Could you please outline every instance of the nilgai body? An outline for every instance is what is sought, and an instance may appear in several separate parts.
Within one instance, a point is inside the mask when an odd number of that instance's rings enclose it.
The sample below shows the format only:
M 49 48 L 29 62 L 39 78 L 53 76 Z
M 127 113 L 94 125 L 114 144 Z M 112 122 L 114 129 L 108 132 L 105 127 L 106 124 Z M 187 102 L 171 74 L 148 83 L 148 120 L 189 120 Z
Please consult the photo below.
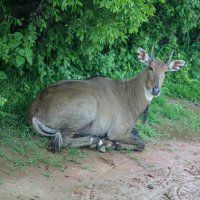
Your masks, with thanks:
M 172 53 L 169 58 L 165 63 L 159 59 L 154 59 L 154 54 L 153 49 L 150 56 L 144 49 L 138 47 L 138 58 L 147 66 L 142 72 L 134 78 L 129 80 L 114 80 L 104 77 L 96 77 L 86 80 L 72 80 L 60 81 L 43 89 L 36 97 L 29 109 L 27 119 L 29 124 L 33 127 L 35 131 L 42 135 L 52 137 L 50 147 L 54 150 L 58 150 L 62 147 L 70 146 L 77 147 L 96 145 L 98 148 L 104 145 L 101 138 L 105 138 L 113 142 L 112 148 L 122 149 L 123 144 L 132 146 L 133 150 L 140 151 L 144 150 L 144 142 L 135 127 L 136 119 L 143 113 L 150 103 L 154 96 L 158 96 L 164 81 L 166 71 L 178 71 L 186 62 L 182 60 L 177 60 L 171 61 Z

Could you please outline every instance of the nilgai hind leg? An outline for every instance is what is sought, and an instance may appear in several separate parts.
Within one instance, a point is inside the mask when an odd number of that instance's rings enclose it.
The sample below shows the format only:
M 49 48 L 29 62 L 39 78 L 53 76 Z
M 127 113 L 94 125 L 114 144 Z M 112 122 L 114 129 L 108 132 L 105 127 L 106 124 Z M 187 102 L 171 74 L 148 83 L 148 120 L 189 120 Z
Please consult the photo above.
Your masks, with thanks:
M 60 147 L 92 147 L 97 149 L 101 151 L 104 151 L 104 147 L 102 140 L 98 137 L 94 135 L 90 136 L 78 137 L 72 137 L 65 135 L 62 136 L 60 135 L 58 136 L 53 137 L 49 144 L 49 149 L 50 149 L 54 152 L 60 150 Z

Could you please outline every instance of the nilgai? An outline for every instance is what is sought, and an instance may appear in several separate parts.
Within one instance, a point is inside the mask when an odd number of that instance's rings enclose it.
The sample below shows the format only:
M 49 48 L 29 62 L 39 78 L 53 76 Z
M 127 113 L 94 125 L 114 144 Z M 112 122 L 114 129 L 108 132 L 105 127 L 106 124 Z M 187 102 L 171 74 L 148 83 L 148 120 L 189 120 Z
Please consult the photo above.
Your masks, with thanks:
M 29 109 L 27 119 L 29 123 L 40 135 L 52 137 L 50 147 L 54 150 L 58 150 L 62 147 L 70 146 L 73 147 L 78 147 L 94 145 L 100 146 L 103 145 L 101 138 L 105 138 L 113 143 L 113 148 L 121 148 L 120 144 L 131 145 L 135 151 L 142 151 L 145 145 L 143 140 L 135 127 L 136 119 L 143 113 L 150 103 L 154 96 L 159 96 L 166 72 L 171 71 L 178 71 L 186 62 L 182 60 L 177 60 L 171 61 L 173 50 L 170 55 L 168 61 L 165 63 L 159 59 L 154 59 L 154 54 L 153 49 L 150 56 L 144 49 L 138 47 L 138 57 L 147 67 L 138 75 L 134 78 L 129 80 L 114 80 L 104 77 L 95 77 L 88 80 L 72 80 L 60 81 L 47 87 L 41 91 L 33 102 Z

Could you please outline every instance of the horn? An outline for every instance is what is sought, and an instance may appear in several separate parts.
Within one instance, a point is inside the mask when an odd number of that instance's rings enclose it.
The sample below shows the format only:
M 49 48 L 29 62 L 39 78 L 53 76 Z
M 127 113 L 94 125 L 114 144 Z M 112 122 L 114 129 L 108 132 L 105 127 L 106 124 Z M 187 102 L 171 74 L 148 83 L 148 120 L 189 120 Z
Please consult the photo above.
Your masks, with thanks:
M 151 51 L 151 55 L 150 59 L 153 60 L 154 60 L 154 46 L 153 44 Z
M 170 63 L 174 52 L 174 50 L 171 51 L 168 61 L 167 62 L 168 65 Z

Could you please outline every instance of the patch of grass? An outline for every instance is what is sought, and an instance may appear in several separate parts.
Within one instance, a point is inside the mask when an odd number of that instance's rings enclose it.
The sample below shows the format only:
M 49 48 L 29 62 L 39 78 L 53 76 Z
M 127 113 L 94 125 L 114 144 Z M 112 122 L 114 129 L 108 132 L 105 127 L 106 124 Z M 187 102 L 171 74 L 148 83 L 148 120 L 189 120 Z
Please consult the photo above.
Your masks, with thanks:
M 112 147 L 106 147 L 106 152 L 111 153 L 113 151 L 114 151 Z
M 178 99 L 171 99 L 163 95 L 159 97 L 154 99 L 150 105 L 147 124 L 142 124 L 140 119 L 138 123 L 137 122 L 137 127 L 142 137 L 146 140 L 152 140 L 160 137 L 164 138 L 175 137 L 188 138 L 193 138 L 200 139 L 200 106 Z
M 181 101 L 178 99 L 170 99 L 165 96 L 160 96 L 162 97 L 155 98 L 151 104 L 150 106 L 149 113 L 149 118 L 148 122 L 146 126 L 142 125 L 139 126 L 139 130 L 140 128 L 142 133 L 145 139 L 146 136 L 151 138 L 167 136 L 166 137 L 170 136 L 168 135 L 186 137 L 190 138 L 195 137 L 199 139 L 200 137 L 200 107 L 197 105 L 192 104 L 191 106 L 188 102 Z
M 148 125 L 149 124 L 145 125 L 141 124 L 137 124 L 137 129 L 138 129 L 141 136 L 143 138 L 148 141 L 152 141 L 154 139 L 159 137 L 159 131 Z
M 130 158 L 137 162 L 141 161 L 141 158 L 139 156 L 135 156 Z
M 134 151 L 130 148 L 126 148 L 128 149 L 123 149 L 119 151 L 123 154 L 129 154 L 133 152 Z
M 166 107 L 165 106 L 167 102 L 166 99 L 163 95 L 159 96 L 158 98 L 154 98 L 150 105 L 148 117 L 148 124 L 152 125 L 155 124 L 159 124 L 161 123 L 160 116 L 159 118 L 160 112 L 159 114 L 160 108 Z
M 84 157 L 84 154 L 81 150 L 81 149 L 73 147 L 71 147 L 67 149 L 67 154 L 66 161 L 71 162 L 78 164 L 80 164 L 80 159 Z
M 50 172 L 52 171 L 47 171 L 42 174 L 48 178 L 52 177 L 54 175 Z
M 1 186 L 4 182 L 3 179 L 0 178 L 0 184 Z
M 171 81 L 167 81 L 165 84 L 165 94 L 169 96 L 178 97 L 183 99 L 184 98 L 194 102 L 200 104 L 200 95 L 199 90 L 200 80 L 196 79 L 194 80 L 190 80 L 190 82 L 186 82 L 188 81 L 181 83 L 172 83 Z M 170 89 L 167 89 L 168 88 Z
M 92 167 L 91 166 L 86 164 L 86 165 L 81 166 L 81 168 L 88 171 L 92 171 Z
M 185 110 L 182 105 L 178 104 L 166 104 L 163 108 L 163 116 L 170 119 L 175 120 L 180 119 L 184 114 Z
M 4 163 L 10 163 L 10 166 L 20 167 L 29 165 L 32 166 L 37 166 L 41 164 L 43 164 L 51 166 L 61 167 L 64 155 L 64 153 L 57 154 L 53 154 L 53 153 L 47 150 L 47 146 L 48 140 L 45 138 L 34 134 L 31 130 L 27 129 L 27 125 L 24 123 L 19 124 L 21 125 L 17 125 L 13 126 L 13 125 L 9 126 L 9 121 L 7 121 L 6 125 L 5 123 L 1 121 L 0 124 L 2 128 L 1 127 L 0 134 L 0 160 Z
M 172 128 L 173 128 L 174 132 L 176 132 L 177 135 L 181 136 L 181 135 L 185 137 L 192 138 L 197 137 L 195 138 L 200 139 L 200 111 L 195 111 L 188 108 L 184 108 L 184 114 L 180 116 L 179 115 L 179 119 L 175 121 L 173 120 L 166 120 L 165 123 L 167 125 Z
M 200 180 L 200 175 L 196 175 L 198 176 L 195 176 L 196 179 Z

